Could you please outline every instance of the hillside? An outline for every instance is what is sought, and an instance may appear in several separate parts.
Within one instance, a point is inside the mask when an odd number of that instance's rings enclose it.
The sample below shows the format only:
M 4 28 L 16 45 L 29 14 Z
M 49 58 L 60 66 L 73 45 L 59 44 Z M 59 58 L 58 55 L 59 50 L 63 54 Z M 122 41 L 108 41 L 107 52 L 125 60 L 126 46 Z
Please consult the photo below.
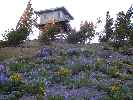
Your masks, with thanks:
M 77 44 L 73 45 L 74 44 L 68 44 L 52 43 L 51 45 L 43 46 L 37 45 L 33 47 L 13 48 L 12 47 L 8 48 L 0 48 L 0 61 L 1 59 L 0 66 L 0 100 L 132 100 L 133 98 L 133 55 L 126 55 L 113 51 L 108 45 L 102 44 L 91 44 L 81 45 Z

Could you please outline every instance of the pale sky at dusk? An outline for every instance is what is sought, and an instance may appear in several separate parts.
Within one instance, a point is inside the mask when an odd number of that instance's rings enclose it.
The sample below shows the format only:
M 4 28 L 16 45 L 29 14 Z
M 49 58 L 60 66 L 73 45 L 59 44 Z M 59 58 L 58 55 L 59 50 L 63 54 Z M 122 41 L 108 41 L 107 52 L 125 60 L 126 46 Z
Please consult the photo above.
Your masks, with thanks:
M 78 30 L 81 21 L 84 20 L 82 21 L 86 20 L 95 22 L 98 17 L 100 17 L 104 20 L 105 19 L 106 11 L 110 11 L 110 15 L 113 17 L 115 17 L 118 12 L 121 11 L 127 11 L 129 7 L 133 4 L 133 0 L 31 0 L 32 4 L 32 6 L 34 9 L 35 10 L 43 10 L 51 8 L 59 7 L 64 6 L 71 14 L 74 18 L 73 22 L 72 20 L 71 23 L 72 27 L 76 27 Z M 0 14 L 1 12 L 0 21 L 0 39 L 2 38 L 1 34 L 3 34 L 5 30 L 13 28 L 15 28 L 16 25 L 26 6 L 29 0 L 0 0 Z M 38 33 L 36 32 L 30 37 L 33 38 L 37 37 Z

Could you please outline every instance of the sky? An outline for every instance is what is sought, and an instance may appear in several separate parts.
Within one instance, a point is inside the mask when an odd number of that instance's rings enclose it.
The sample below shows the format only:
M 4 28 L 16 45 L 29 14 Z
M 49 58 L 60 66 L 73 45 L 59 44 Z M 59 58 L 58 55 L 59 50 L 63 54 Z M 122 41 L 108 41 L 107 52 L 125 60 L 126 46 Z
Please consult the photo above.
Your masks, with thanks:
M 111 18 L 112 17 L 116 17 L 116 14 L 120 11 L 125 11 L 125 13 L 132 4 L 133 4 L 133 0 L 31 0 L 32 4 L 32 8 L 33 7 L 35 11 L 43 10 L 51 8 L 61 7 L 64 6 L 70 13 L 74 18 L 74 20 L 70 23 L 72 27 L 77 29 L 78 31 L 80 24 L 80 22 L 83 21 L 88 20 L 86 21 L 91 21 L 95 23 L 97 18 L 100 17 L 103 21 L 105 20 L 106 12 L 109 11 L 110 11 Z M 4 31 L 12 28 L 15 28 L 18 21 L 23 12 L 26 7 L 27 3 L 30 0 L 0 0 L 0 35 L 0 39 L 2 39 L 2 34 L 6 32 Z M 37 38 L 37 37 L 39 33 L 37 29 L 35 29 L 35 32 L 29 37 L 32 39 Z M 93 40 L 96 41 L 98 40 Z

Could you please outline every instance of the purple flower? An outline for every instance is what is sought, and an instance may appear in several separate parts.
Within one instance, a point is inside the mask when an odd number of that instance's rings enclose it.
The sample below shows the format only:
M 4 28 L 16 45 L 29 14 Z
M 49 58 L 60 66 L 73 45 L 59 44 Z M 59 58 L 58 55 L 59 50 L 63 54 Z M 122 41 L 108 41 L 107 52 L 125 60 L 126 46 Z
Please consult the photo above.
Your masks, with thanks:
M 96 100 L 96 98 L 97 97 L 93 96 L 89 99 L 92 100 Z
M 64 95 L 65 99 L 66 100 L 68 100 L 68 97 L 69 95 L 67 91 L 65 91 L 65 97 Z
M 7 81 L 7 78 L 5 73 L 0 73 L 0 83 L 5 83 L 3 82 Z
M 5 68 L 6 67 L 2 64 L 0 64 L 0 72 L 4 70 Z

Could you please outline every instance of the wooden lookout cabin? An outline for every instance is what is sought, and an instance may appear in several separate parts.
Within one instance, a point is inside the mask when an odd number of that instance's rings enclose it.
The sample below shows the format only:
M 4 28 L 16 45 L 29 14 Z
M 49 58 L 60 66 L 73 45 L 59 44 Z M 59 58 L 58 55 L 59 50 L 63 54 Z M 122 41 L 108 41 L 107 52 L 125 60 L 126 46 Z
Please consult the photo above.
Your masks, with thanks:
M 45 32 L 48 26 L 46 25 L 49 24 L 53 24 L 51 25 L 55 24 L 57 29 L 58 29 L 59 32 L 66 32 L 70 31 L 71 28 L 69 22 L 74 19 L 71 15 L 67 10 L 67 9 L 63 7 L 59 7 L 61 8 L 49 9 L 41 11 L 34 12 L 40 17 L 40 24 L 39 22 L 38 27 L 41 32 Z

